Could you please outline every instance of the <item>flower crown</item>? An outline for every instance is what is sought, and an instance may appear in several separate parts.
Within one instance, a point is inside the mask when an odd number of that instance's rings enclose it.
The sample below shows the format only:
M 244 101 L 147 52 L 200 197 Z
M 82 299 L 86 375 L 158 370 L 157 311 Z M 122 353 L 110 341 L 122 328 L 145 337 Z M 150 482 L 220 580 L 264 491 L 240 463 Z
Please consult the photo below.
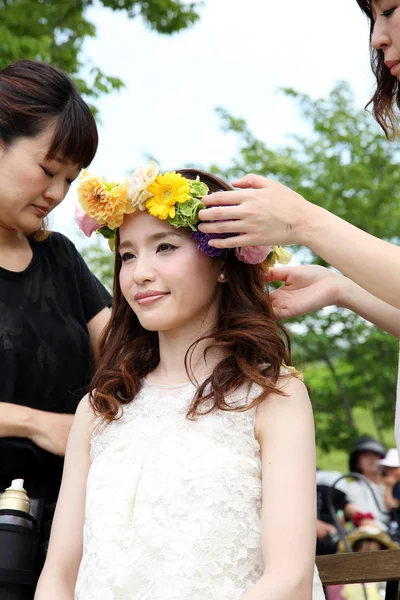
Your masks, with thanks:
M 189 227 L 192 231 L 192 238 L 198 242 L 198 248 L 210 256 L 217 257 L 229 251 L 212 247 L 207 243 L 211 238 L 230 237 L 235 234 L 206 234 L 198 230 L 199 219 L 198 212 L 206 207 L 201 199 L 209 193 L 209 187 L 197 176 L 196 180 L 190 180 L 175 172 L 159 173 L 160 169 L 156 161 L 151 161 L 147 167 L 140 167 L 133 172 L 130 178 L 123 183 L 109 181 L 83 170 L 80 177 L 78 191 L 78 198 L 80 205 L 75 210 L 75 220 L 82 231 L 89 237 L 96 231 L 108 239 L 112 246 L 117 230 L 122 223 L 125 215 L 133 213 L 137 210 L 146 210 L 152 215 L 162 220 L 167 220 L 174 227 Z M 235 254 L 240 261 L 250 264 L 259 264 L 266 269 L 276 263 L 287 264 L 291 259 L 291 254 L 280 246 L 249 246 L 235 249 Z

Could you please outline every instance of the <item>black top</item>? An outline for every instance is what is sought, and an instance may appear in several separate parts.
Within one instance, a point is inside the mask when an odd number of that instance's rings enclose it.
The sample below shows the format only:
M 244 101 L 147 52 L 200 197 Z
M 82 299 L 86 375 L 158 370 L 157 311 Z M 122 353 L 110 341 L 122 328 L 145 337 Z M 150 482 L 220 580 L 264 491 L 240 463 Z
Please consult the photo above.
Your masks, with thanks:
M 45 411 L 74 414 L 79 401 L 87 392 L 92 372 L 92 356 L 87 323 L 105 307 L 111 304 L 111 296 L 91 272 L 71 241 L 59 233 L 52 233 L 45 242 L 31 242 L 33 257 L 27 269 L 21 272 L 12 272 L 0 267 L 0 401 L 27 406 Z M 28 494 L 33 497 L 44 497 L 49 503 L 56 499 L 62 475 L 63 459 L 41 449 L 28 439 L 18 438 L 0 438 L 0 491 L 9 485 L 13 478 L 24 478 Z
M 333 525 L 335 524 L 329 508 L 329 497 L 332 490 L 332 502 L 334 511 L 344 510 L 345 506 L 350 502 L 346 494 L 338 488 L 332 488 L 326 485 L 317 485 L 317 519 Z
M 317 518 L 322 521 L 335 525 L 335 524 L 329 509 L 329 502 L 331 487 L 327 485 L 317 485 Z M 317 538 L 316 551 L 317 556 L 337 553 L 338 539 L 335 537 L 327 536 L 323 539 Z M 334 511 L 344 510 L 345 506 L 349 503 L 349 500 L 345 493 L 335 487 L 333 490 L 332 501 Z

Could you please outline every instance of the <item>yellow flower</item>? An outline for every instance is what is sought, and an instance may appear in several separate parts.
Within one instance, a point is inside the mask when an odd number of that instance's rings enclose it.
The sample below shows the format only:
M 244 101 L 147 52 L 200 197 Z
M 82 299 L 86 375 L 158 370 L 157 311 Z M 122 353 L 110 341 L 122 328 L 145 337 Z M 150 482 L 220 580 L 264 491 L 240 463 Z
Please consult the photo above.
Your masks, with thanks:
M 190 199 L 190 185 L 188 180 L 175 172 L 168 172 L 163 175 L 158 175 L 154 182 L 148 187 L 148 191 L 153 195 L 150 199 L 146 201 L 146 209 L 154 216 L 164 220 L 175 217 L 175 204 L 185 202 Z
M 135 209 L 129 202 L 126 182 L 123 184 L 108 182 L 104 179 L 90 174 L 87 170 L 83 170 L 80 179 L 78 190 L 78 199 L 83 209 L 90 217 L 95 219 L 101 225 L 106 225 L 111 229 L 116 229 L 121 225 L 125 214 L 133 213 Z
M 277 246 L 273 249 L 276 256 L 276 258 L 279 264 L 289 264 L 292 258 L 292 256 L 290 252 L 281 246 Z

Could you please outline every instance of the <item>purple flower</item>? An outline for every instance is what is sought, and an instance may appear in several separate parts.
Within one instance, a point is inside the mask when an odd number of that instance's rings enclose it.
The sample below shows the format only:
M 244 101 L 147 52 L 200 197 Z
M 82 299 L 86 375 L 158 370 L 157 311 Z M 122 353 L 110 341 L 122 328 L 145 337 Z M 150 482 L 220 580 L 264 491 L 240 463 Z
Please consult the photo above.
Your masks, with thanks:
M 222 248 L 215 248 L 209 245 L 208 241 L 212 239 L 220 239 L 232 237 L 238 235 L 237 233 L 233 233 L 211 234 L 204 233 L 198 230 L 192 233 L 191 239 L 198 241 L 198 249 L 206 254 L 211 257 L 217 257 L 221 255 L 226 249 Z M 210 221 L 199 221 L 201 223 L 212 222 Z M 222 189 L 217 191 L 223 191 Z
M 232 237 L 230 236 L 234 235 L 230 233 L 218 234 L 207 234 L 198 230 L 193 232 L 190 238 L 198 242 L 198 249 L 206 254 L 211 257 L 218 257 L 224 252 L 224 248 L 216 248 L 209 245 L 208 241 L 212 239 Z

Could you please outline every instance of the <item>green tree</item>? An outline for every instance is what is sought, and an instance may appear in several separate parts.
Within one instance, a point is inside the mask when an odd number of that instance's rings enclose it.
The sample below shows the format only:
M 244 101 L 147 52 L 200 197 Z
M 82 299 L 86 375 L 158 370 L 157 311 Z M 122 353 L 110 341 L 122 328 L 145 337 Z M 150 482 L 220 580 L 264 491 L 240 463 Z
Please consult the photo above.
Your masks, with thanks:
M 89 37 L 96 37 L 96 28 L 88 18 L 88 9 L 94 5 L 93 0 L 0 0 L 0 70 L 13 61 L 23 58 L 28 58 L 51 63 L 63 69 L 72 76 L 82 94 L 91 99 L 95 99 L 102 95 L 121 88 L 124 84 L 120 79 L 103 73 L 97 66 L 90 64 L 82 52 L 83 42 Z M 125 11 L 129 18 L 141 16 L 147 26 L 162 34 L 171 34 L 192 25 L 199 17 L 200 0 L 188 3 L 181 0 L 100 0 L 100 4 L 105 8 L 115 11 Z
M 400 193 L 399 144 L 387 144 L 370 115 L 356 107 L 350 86 L 342 81 L 333 89 L 327 98 L 315 100 L 288 88 L 282 92 L 295 100 L 310 130 L 306 136 L 292 136 L 290 143 L 280 148 L 271 148 L 251 132 L 243 119 L 235 118 L 222 108 L 217 109 L 221 117 L 224 130 L 238 137 L 238 152 L 226 170 L 214 164 L 210 169 L 234 180 L 246 173 L 252 172 L 275 178 L 297 191 L 310 201 L 327 209 L 374 235 L 394 242 L 398 240 L 400 229 Z M 397 350 L 397 340 L 371 326 L 357 316 L 342 308 L 329 309 L 292 321 L 289 325 L 292 331 L 295 363 L 302 366 L 311 389 L 314 404 L 318 445 L 325 451 L 335 448 L 348 448 L 356 436 L 364 432 L 357 417 L 359 407 L 367 407 L 377 435 L 382 439 L 393 422 L 393 409 L 395 400 Z M 302 262 L 326 265 L 319 257 L 303 249 L 298 254 Z

